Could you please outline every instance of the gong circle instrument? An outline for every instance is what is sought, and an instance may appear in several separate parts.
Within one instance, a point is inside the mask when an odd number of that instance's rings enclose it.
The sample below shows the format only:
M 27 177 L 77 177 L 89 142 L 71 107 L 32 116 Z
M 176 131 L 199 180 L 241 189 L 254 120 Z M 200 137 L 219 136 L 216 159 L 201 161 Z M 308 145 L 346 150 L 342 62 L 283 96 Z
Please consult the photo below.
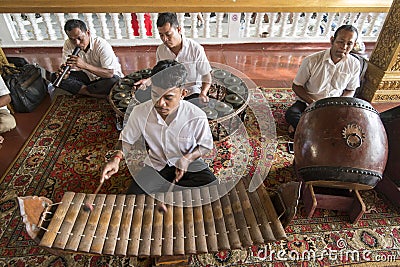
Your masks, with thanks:
M 213 68 L 211 73 L 212 77 L 212 83 L 209 92 L 209 103 L 203 104 L 197 99 L 187 100 L 200 107 L 206 113 L 215 140 L 220 140 L 230 135 L 236 131 L 242 122 L 245 114 L 245 110 L 250 100 L 249 90 L 245 82 L 239 77 L 229 71 L 217 68 Z M 132 73 L 126 76 L 113 86 L 108 98 L 111 105 L 117 116 L 123 118 L 127 109 L 129 104 L 133 102 L 134 105 L 142 103 L 151 99 L 151 92 L 150 88 L 143 90 L 136 90 L 134 83 L 142 79 L 150 78 L 151 69 L 144 69 Z
M 388 143 L 386 133 L 377 111 L 367 102 L 358 98 L 346 97 L 332 97 L 317 101 L 306 108 L 299 121 L 294 138 L 294 147 L 295 167 L 298 175 L 302 180 L 329 187 L 337 187 L 357 189 L 372 189 L 382 178 L 388 155 Z

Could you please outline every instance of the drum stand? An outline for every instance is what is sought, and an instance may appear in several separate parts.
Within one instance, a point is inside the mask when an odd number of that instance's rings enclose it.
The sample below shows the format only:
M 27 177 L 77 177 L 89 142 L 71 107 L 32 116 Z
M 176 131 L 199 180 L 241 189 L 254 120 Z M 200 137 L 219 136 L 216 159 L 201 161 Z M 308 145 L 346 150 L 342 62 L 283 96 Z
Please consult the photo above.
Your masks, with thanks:
M 306 183 L 302 191 L 302 197 L 308 219 L 312 217 L 314 213 L 316 208 L 319 208 L 333 210 L 337 210 L 347 212 L 350 218 L 351 223 L 357 223 L 364 213 L 365 213 L 366 207 L 359 193 L 359 190 L 337 188 L 321 187 L 313 185 L 313 183 Z
M 357 223 L 358 221 L 366 211 L 366 207 L 360 195 L 356 184 L 349 183 L 347 184 L 338 184 L 334 182 L 326 181 L 321 181 L 305 182 L 298 173 L 295 162 L 293 162 L 294 167 L 297 179 L 302 182 L 301 195 L 307 216 L 307 218 L 312 218 L 316 208 L 342 211 L 346 212 L 349 216 L 351 223 Z

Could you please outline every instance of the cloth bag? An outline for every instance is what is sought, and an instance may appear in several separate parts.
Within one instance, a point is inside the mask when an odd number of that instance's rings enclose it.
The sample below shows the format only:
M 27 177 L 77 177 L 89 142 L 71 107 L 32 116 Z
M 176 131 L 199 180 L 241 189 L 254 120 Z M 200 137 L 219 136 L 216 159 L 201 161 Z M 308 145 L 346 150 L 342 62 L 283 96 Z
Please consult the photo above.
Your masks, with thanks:
M 43 100 L 47 94 L 47 86 L 41 74 L 41 69 L 37 65 L 31 64 L 27 64 L 21 67 L 15 67 L 7 65 L 2 66 L 2 77 L 10 92 L 11 101 L 11 105 L 15 112 L 25 113 L 33 111 Z

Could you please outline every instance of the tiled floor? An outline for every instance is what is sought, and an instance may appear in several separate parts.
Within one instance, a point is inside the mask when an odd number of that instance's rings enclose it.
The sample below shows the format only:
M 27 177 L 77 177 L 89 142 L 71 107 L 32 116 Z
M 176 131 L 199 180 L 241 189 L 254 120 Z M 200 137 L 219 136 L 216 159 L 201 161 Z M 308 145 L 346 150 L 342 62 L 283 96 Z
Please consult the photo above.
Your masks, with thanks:
M 292 81 L 303 58 L 312 53 L 327 48 L 329 44 L 277 44 L 272 43 L 264 44 L 210 45 L 204 47 L 210 62 L 214 62 L 225 64 L 242 72 L 255 82 L 257 86 L 284 88 L 291 87 Z M 50 100 L 46 99 L 37 110 L 31 113 L 23 114 L 15 114 L 17 121 L 17 128 L 3 135 L 5 140 L 0 150 L 0 177 L 2 176 L 38 123 L 50 104 Z M 136 70 L 153 67 L 155 63 L 155 51 L 156 47 L 116 47 L 115 51 L 120 60 L 124 74 L 128 74 Z M 12 48 L 4 49 L 3 50 L 7 56 L 17 56 L 26 58 L 29 62 L 36 63 L 52 71 L 58 68 L 61 63 L 61 48 L 26 48 L 18 49 Z M 385 104 L 376 106 L 380 111 L 390 108 L 394 104 Z M 367 54 L 370 54 L 373 48 L 373 44 L 366 44 L 367 48 Z

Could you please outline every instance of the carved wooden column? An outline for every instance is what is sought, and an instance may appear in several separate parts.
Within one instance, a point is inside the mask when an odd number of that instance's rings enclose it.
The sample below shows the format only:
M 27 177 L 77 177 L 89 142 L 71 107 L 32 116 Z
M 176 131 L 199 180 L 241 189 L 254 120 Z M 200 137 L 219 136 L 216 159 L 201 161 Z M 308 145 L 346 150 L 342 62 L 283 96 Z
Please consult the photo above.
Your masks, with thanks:
M 362 96 L 365 100 L 373 102 L 396 102 L 400 101 L 400 0 L 393 0 L 393 2 L 377 41 L 375 48 L 371 55 L 366 74 L 366 82 L 362 94 Z

